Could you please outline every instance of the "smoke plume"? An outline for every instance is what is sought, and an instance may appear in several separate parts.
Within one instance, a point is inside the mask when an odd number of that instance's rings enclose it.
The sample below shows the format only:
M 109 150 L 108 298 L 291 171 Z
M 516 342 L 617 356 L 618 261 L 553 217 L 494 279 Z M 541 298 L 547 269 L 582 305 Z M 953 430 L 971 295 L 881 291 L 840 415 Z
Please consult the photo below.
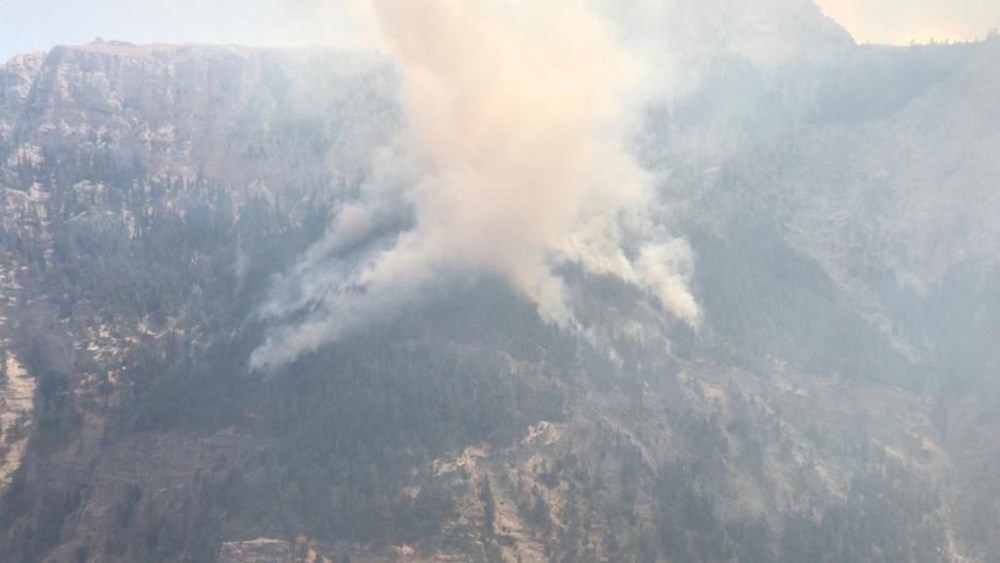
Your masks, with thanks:
M 692 258 L 687 244 L 660 234 L 647 212 L 653 200 L 652 181 L 627 148 L 642 70 L 619 45 L 612 28 L 581 0 L 502 1 L 498 0 L 367 0 L 362 8 L 377 25 L 401 75 L 404 127 L 397 142 L 374 157 L 370 181 L 358 200 L 342 205 L 327 233 L 277 285 L 260 315 L 278 324 L 252 358 L 254 368 L 276 367 L 366 324 L 381 320 L 422 295 L 443 276 L 487 271 L 501 276 L 536 304 L 543 318 L 569 327 L 576 323 L 558 267 L 573 263 L 587 273 L 614 276 L 655 294 L 667 311 L 695 326 L 700 311 L 687 286 Z

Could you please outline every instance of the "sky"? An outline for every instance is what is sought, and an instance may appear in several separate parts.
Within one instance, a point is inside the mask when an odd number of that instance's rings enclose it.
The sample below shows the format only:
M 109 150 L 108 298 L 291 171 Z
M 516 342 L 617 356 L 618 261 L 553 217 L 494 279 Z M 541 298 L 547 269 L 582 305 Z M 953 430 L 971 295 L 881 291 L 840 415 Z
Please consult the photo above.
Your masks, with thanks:
M 88 43 L 97 37 L 141 43 L 168 42 L 234 43 L 259 46 L 358 45 L 364 41 L 356 21 L 351 21 L 343 7 L 345 0 L 5 0 L 0 19 L 0 61 L 5 61 L 15 54 L 46 50 L 55 45 Z M 925 42 L 932 38 L 939 40 L 961 40 L 985 36 L 992 28 L 1000 27 L 1000 0 L 818 0 L 824 11 L 843 25 L 861 42 L 906 44 L 913 40 Z
M 0 63 L 16 54 L 49 50 L 52 46 L 89 43 L 97 38 L 142 43 L 179 43 L 183 42 L 237 44 L 256 46 L 297 46 L 320 45 L 353 46 L 366 42 L 357 24 L 343 7 L 344 0 L 25 0 L 5 0 L 0 9 Z
M 946 40 L 957 41 L 982 38 L 993 29 L 1000 27 L 1000 1 L 996 0 L 816 0 L 823 11 L 847 29 L 858 42 L 900 44 L 907 44 L 913 41 L 924 43 L 934 40 L 941 42 Z

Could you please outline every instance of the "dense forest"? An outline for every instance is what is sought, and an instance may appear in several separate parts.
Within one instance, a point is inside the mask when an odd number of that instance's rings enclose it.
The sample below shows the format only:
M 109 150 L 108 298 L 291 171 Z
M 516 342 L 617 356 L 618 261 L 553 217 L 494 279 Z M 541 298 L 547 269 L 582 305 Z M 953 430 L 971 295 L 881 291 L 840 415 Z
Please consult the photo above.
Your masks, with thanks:
M 921 287 L 903 280 L 888 257 L 892 236 L 845 221 L 833 235 L 799 228 L 816 216 L 828 216 L 827 172 L 809 170 L 810 128 L 904 118 L 913 100 L 937 100 L 943 84 L 997 50 L 995 43 L 861 51 L 837 68 L 792 65 L 772 77 L 740 61 L 720 61 L 700 90 L 679 102 L 644 151 L 649 165 L 672 168 L 663 197 L 683 191 L 688 199 L 671 217 L 698 257 L 692 286 L 707 318 L 699 330 L 664 315 L 654 299 L 619 280 L 564 267 L 584 330 L 553 325 L 501 278 L 486 274 L 443 279 L 431 296 L 272 372 L 250 370 L 249 358 L 270 327 L 257 311 L 278 278 L 327 230 L 330 218 L 364 180 L 362 159 L 335 169 L 315 166 L 367 129 L 345 117 L 347 108 L 318 120 L 281 105 L 277 77 L 286 71 L 265 54 L 196 63 L 237 76 L 253 75 L 254 56 L 269 60 L 267 80 L 244 83 L 239 133 L 213 140 L 238 164 L 231 169 L 159 153 L 130 150 L 119 130 L 80 144 L 50 139 L 30 125 L 53 106 L 43 72 L 23 106 L 0 97 L 20 127 L 0 137 L 0 186 L 5 213 L 0 229 L 3 287 L 5 353 L 17 358 L 37 384 L 27 454 L 0 501 L 0 551 L 5 561 L 215 561 L 250 548 L 256 538 L 274 538 L 287 560 L 380 561 L 401 559 L 491 561 L 951 561 L 961 552 L 987 562 L 998 545 L 992 450 L 996 419 L 989 406 L 999 395 L 1000 283 L 995 262 L 974 253 L 983 236 L 970 237 L 967 256 Z M 721 130 L 740 140 L 706 173 L 686 140 Z M 93 64 L 126 66 L 113 55 L 69 51 L 46 62 L 68 72 Z M 860 171 L 857 191 L 886 216 L 898 195 Z M 339 78 L 384 109 L 380 95 L 361 92 L 382 70 Z M 856 261 L 843 267 L 837 244 L 857 245 Z M 267 160 L 281 173 L 252 168 Z M 777 111 L 791 123 L 769 120 Z

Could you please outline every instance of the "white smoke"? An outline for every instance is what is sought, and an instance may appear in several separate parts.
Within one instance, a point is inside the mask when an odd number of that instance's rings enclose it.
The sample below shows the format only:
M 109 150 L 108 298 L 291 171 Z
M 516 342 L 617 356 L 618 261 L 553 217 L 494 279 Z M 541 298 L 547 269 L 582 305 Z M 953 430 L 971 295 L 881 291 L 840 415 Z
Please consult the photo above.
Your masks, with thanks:
M 325 237 L 303 256 L 293 271 L 276 285 L 272 300 L 260 311 L 263 317 L 281 323 L 251 358 L 254 368 L 281 365 L 366 323 L 378 321 L 416 299 L 443 275 L 485 271 L 500 274 L 534 303 L 546 320 L 568 326 L 576 322 L 557 265 L 571 263 L 592 274 L 615 276 L 655 294 L 666 310 L 695 326 L 701 313 L 688 288 L 692 257 L 685 242 L 658 235 L 647 212 L 653 201 L 652 180 L 626 147 L 643 70 L 619 45 L 606 21 L 589 10 L 585 0 L 510 1 L 490 0 L 367 0 L 362 8 L 377 24 L 403 78 L 401 101 L 406 126 L 398 142 L 373 159 L 372 178 L 359 201 L 343 206 Z M 381 236 L 401 227 L 395 236 Z

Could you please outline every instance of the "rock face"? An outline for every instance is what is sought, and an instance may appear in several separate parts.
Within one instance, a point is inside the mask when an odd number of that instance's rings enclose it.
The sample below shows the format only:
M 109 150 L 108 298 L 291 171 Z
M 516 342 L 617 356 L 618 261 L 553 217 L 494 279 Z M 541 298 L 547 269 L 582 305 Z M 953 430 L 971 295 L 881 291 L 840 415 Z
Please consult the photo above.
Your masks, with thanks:
M 707 315 L 701 334 L 663 317 L 654 303 L 610 279 L 571 278 L 587 333 L 560 330 L 541 321 L 532 307 L 498 280 L 485 278 L 448 285 L 439 297 L 310 355 L 270 377 L 248 371 L 247 360 L 266 329 L 254 314 L 273 280 L 322 234 L 331 211 L 356 197 L 373 154 L 398 131 L 394 73 L 379 61 L 348 53 L 100 43 L 14 58 L 0 69 L 0 328 L 6 371 L 0 382 L 0 548 L 4 561 L 960 561 L 986 561 L 1000 550 L 995 408 L 1000 392 L 1000 190 L 1000 43 L 902 49 L 857 47 L 808 2 L 755 3 L 736 14 L 680 7 L 720 34 L 703 57 L 716 61 L 691 93 L 651 120 L 640 147 L 648 165 L 666 178 L 661 191 L 681 232 L 697 251 L 695 289 Z M 824 47 L 811 52 L 789 21 L 823 26 Z
M 5 380 L 0 393 L 0 435 L 3 441 L 3 455 L 0 459 L 0 495 L 8 489 L 15 473 L 22 461 L 30 432 L 31 418 L 34 405 L 35 382 L 14 357 L 7 357 L 5 368 Z

